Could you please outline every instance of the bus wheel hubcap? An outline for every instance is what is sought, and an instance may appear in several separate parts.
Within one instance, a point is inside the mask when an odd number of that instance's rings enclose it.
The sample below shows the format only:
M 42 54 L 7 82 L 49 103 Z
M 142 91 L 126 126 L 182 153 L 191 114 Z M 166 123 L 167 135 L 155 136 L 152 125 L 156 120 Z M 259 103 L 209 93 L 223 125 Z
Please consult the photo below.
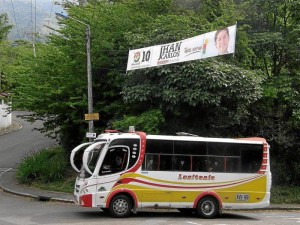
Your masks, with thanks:
M 117 199 L 114 204 L 114 208 L 113 206 L 115 212 L 119 213 L 117 214 L 121 214 L 125 212 L 126 212 L 127 208 L 128 210 L 128 205 L 126 201 L 122 199 Z
M 212 203 L 207 201 L 205 202 L 204 202 L 202 206 L 202 210 L 204 214 L 210 214 L 214 211 L 214 207 Z

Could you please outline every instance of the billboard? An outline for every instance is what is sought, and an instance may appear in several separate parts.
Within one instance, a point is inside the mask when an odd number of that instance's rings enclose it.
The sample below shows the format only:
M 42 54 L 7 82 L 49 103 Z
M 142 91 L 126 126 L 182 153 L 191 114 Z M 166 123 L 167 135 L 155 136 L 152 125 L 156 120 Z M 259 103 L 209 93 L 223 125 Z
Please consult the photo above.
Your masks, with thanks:
M 129 51 L 127 67 L 127 71 L 170 64 L 182 62 L 202 59 L 222 55 L 231 54 L 235 52 L 236 29 L 236 25 L 235 25 L 207 33 L 187 39 L 171 43 L 131 50 Z

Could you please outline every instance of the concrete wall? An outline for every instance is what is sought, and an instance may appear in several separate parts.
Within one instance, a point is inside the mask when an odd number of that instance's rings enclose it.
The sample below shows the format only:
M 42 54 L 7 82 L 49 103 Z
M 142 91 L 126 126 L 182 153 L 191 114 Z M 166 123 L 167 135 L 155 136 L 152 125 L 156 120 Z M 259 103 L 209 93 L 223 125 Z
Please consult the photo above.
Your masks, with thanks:
M 0 100 L 0 130 L 4 129 L 10 126 L 11 126 L 12 122 L 12 114 L 8 111 L 9 107 L 8 105 L 4 103 L 4 100 Z

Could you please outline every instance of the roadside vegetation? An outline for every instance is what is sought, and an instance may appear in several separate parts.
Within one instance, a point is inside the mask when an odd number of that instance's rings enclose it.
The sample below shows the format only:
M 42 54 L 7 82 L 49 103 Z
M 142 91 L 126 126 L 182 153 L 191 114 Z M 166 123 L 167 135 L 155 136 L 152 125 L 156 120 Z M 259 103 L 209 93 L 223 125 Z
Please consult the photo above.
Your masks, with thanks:
M 65 153 L 61 147 L 55 147 L 36 152 L 32 152 L 24 157 L 20 164 L 18 166 L 16 176 L 18 182 L 22 184 L 30 185 L 36 187 L 47 190 L 66 192 L 72 192 L 76 175 L 71 169 L 68 165 L 68 159 L 65 154 Z
M 296 186 L 278 186 L 274 185 L 271 190 L 271 203 L 282 204 L 300 204 L 300 187 Z
M 19 165 L 17 171 L 17 181 L 22 184 L 31 186 L 46 190 L 64 192 L 69 193 L 73 193 L 74 189 L 74 185 L 77 174 L 71 169 L 67 166 L 68 162 L 68 156 L 66 159 L 63 149 L 60 147 L 56 147 L 43 150 L 39 152 L 33 152 L 28 155 L 24 157 L 23 161 Z M 288 203 L 289 204 L 300 204 L 300 187 L 284 186 L 279 186 L 273 185 L 271 191 L 271 203 L 280 204 Z

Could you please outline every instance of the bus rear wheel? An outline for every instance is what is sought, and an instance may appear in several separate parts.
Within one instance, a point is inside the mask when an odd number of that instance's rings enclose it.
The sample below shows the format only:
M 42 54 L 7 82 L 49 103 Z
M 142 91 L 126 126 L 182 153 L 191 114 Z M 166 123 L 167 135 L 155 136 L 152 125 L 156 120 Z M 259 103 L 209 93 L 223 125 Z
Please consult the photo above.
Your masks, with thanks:
M 198 203 L 196 210 L 197 215 L 200 217 L 207 219 L 215 218 L 218 215 L 219 211 L 219 204 L 216 198 L 215 198 L 211 196 L 206 196 L 208 197 L 203 197 Z
M 133 204 L 131 200 L 128 196 L 124 195 L 118 195 L 114 197 L 110 203 L 110 207 L 109 208 L 110 213 L 113 217 L 120 218 L 128 217 L 131 213 L 132 212 Z

